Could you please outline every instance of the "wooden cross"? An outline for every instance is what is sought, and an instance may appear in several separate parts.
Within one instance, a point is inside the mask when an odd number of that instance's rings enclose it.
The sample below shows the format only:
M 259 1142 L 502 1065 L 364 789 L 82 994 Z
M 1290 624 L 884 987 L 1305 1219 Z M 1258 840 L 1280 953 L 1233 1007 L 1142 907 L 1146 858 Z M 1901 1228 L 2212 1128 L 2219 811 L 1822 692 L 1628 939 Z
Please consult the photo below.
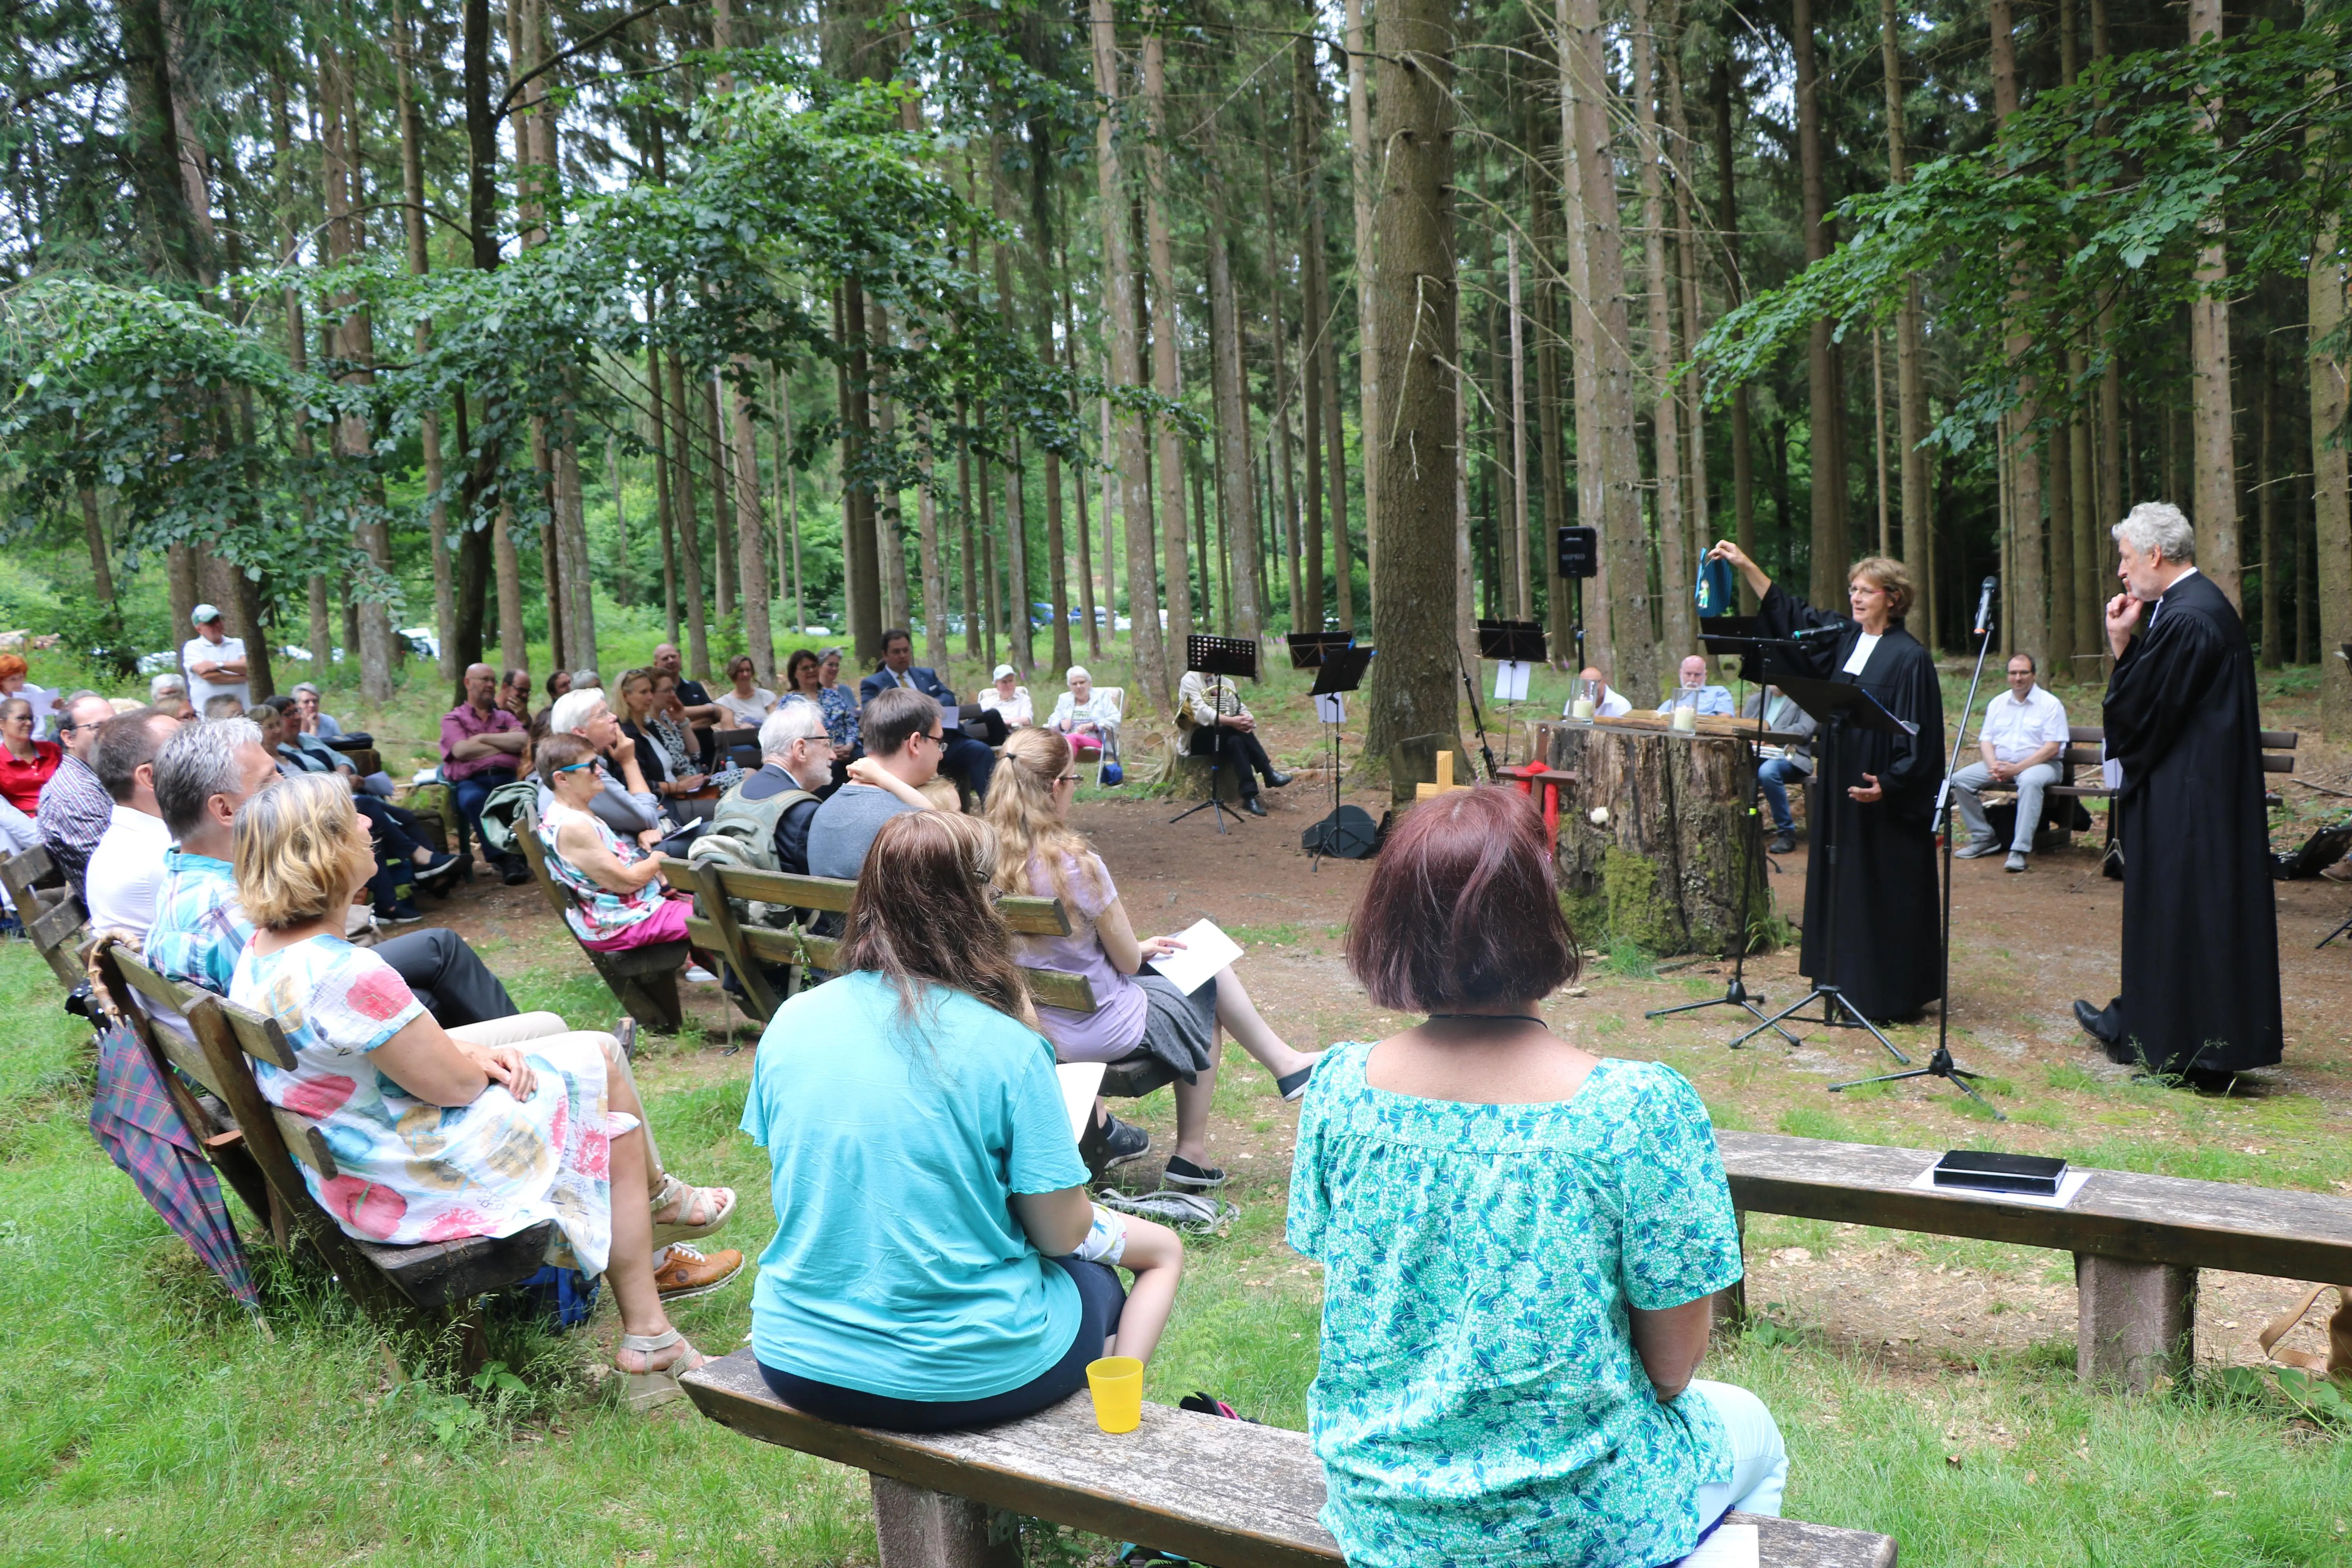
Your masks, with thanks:
M 1435 755 L 1436 780 L 1433 783 L 1422 783 L 1415 785 L 1415 802 L 1426 800 L 1469 786 L 1454 784 L 1453 776 L 1454 753 L 1450 751 L 1440 751 Z

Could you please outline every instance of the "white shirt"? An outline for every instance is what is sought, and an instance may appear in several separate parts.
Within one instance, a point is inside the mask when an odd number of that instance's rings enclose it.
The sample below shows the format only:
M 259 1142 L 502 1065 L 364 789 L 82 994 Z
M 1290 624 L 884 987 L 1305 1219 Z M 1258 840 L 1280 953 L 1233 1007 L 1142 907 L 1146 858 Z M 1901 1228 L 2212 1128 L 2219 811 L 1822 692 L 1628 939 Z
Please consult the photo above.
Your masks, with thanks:
M 1856 646 L 1842 668 L 1843 672 L 1858 676 L 1862 673 L 1882 638 L 1883 634 L 1864 634 L 1858 637 Z
M 91 930 L 120 929 L 133 932 L 143 941 L 154 917 L 158 895 L 166 875 L 163 858 L 173 839 L 161 818 L 118 801 L 113 805 L 109 826 L 92 853 L 86 872 L 86 901 Z
M 242 708 L 250 704 L 248 683 L 243 680 L 225 682 L 208 680 L 193 672 L 196 663 L 218 664 L 243 660 L 247 653 L 241 638 L 225 637 L 217 645 L 200 634 L 184 644 L 182 654 L 183 670 L 186 677 L 190 702 L 199 717 L 211 698 L 222 695 L 235 696 Z
M 744 726 L 756 727 L 773 710 L 776 701 L 775 693 L 755 686 L 753 692 L 750 698 L 739 697 L 730 686 L 713 695 L 712 701 L 731 714 Z
M 2016 763 L 2044 745 L 2054 743 L 2063 748 L 2069 739 L 2069 721 L 2062 701 L 2037 683 L 2021 703 L 2009 691 L 2000 692 L 1987 704 L 1979 740 L 1990 747 L 1996 761 Z
M 1612 718 L 1624 716 L 1633 712 L 1633 706 L 1630 700 L 1604 683 L 1601 698 L 1596 706 L 1595 716 L 1601 718 Z M 1563 718 L 1572 718 L 1574 700 L 1572 695 L 1563 709 Z
M 1035 723 L 1032 699 L 1026 688 L 1017 688 L 1013 697 L 1009 699 L 1001 696 L 992 685 L 980 695 L 980 706 L 984 710 L 992 710 L 1001 713 L 1008 729 L 1030 726 Z

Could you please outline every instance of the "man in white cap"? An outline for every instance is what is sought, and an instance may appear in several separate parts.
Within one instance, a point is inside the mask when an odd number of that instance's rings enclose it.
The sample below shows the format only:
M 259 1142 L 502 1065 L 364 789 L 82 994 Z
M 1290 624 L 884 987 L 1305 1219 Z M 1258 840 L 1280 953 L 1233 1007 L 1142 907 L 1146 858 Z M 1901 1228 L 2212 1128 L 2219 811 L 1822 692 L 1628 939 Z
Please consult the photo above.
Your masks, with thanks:
M 190 617 L 198 635 L 185 642 L 181 661 L 188 681 L 188 700 L 200 714 L 214 697 L 234 696 L 241 710 L 250 703 L 246 649 L 241 638 L 225 637 L 221 609 L 210 604 L 198 604 Z

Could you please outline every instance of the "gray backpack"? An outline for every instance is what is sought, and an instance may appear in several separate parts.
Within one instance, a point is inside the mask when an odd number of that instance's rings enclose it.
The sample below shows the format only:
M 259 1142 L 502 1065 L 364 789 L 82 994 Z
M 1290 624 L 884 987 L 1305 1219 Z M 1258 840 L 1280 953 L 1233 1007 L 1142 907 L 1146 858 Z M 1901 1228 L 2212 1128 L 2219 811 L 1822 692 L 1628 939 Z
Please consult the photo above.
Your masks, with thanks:
M 710 823 L 688 850 L 688 860 L 697 865 L 708 862 L 782 873 L 774 851 L 775 832 L 785 812 L 795 805 L 816 798 L 809 790 L 793 787 L 760 800 L 746 800 L 740 785 L 728 793 L 716 809 Z M 730 899 L 739 921 L 785 930 L 800 923 L 800 911 L 791 906 Z

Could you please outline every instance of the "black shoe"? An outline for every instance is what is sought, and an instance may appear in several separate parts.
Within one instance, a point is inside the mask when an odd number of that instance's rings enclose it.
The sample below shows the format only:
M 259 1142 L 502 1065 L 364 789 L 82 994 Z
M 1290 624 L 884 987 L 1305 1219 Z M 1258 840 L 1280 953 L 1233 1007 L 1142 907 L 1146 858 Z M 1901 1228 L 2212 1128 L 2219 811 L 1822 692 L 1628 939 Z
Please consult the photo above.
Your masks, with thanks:
M 1293 782 L 1292 775 L 1278 772 L 1272 772 L 1265 774 L 1265 782 L 1267 787 L 1276 788 L 1284 787 Z
M 403 924 L 419 922 L 425 917 L 409 900 L 400 900 L 388 906 L 377 905 L 373 911 L 375 919 L 383 924 Z
M 461 871 L 462 864 L 457 855 L 443 853 L 436 856 L 425 866 L 415 869 L 414 879 L 417 885 L 445 897 Z
M 1101 1140 L 1103 1169 L 1107 1171 L 1141 1158 L 1150 1148 L 1150 1138 L 1146 1131 L 1123 1121 L 1106 1111 Z
M 1238 809 L 1251 816 L 1263 818 L 1268 815 L 1259 797 L 1255 795 L 1243 797 Z
M 2112 1052 L 2118 1047 L 2118 1033 L 2108 1011 L 2093 1007 L 2087 1001 L 2078 999 L 2073 1005 L 2074 1016 L 2081 1027 Z M 2115 1059 L 2128 1061 L 2134 1058 L 2127 1055 Z
M 511 887 L 523 884 L 532 879 L 528 864 L 519 858 L 508 861 L 501 869 L 501 880 L 503 885 Z
M 1180 1156 L 1171 1156 L 1167 1162 L 1164 1177 L 1167 1185 L 1188 1190 L 1209 1190 L 1223 1185 L 1228 1179 L 1222 1168 L 1213 1167 L 1202 1168 Z
M 1768 846 L 1768 853 L 1783 855 L 1792 853 L 1797 846 L 1797 839 L 1793 830 L 1778 831 Z

